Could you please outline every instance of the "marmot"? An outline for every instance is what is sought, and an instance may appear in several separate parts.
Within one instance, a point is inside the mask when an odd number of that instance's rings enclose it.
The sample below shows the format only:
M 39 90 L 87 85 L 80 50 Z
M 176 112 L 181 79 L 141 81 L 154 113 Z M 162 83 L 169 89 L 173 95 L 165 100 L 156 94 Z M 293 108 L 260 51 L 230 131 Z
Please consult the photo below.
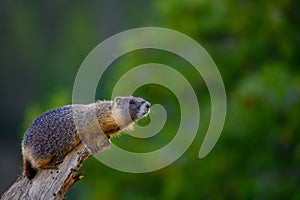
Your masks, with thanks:
M 46 112 L 36 118 L 26 132 L 22 143 L 23 165 L 23 175 L 27 176 L 29 180 L 34 177 L 38 169 L 52 169 L 57 167 L 63 160 L 64 156 L 74 148 L 80 144 L 81 140 L 81 135 L 87 135 L 90 133 L 95 132 L 95 123 L 91 122 L 93 114 L 96 118 L 97 125 L 107 137 L 118 135 L 125 129 L 133 125 L 138 120 L 142 118 L 148 114 L 150 110 L 150 103 L 141 98 L 131 97 L 117 97 L 111 101 L 98 101 L 87 105 L 77 104 L 59 107 Z M 74 111 L 76 111 L 76 116 L 74 119 Z

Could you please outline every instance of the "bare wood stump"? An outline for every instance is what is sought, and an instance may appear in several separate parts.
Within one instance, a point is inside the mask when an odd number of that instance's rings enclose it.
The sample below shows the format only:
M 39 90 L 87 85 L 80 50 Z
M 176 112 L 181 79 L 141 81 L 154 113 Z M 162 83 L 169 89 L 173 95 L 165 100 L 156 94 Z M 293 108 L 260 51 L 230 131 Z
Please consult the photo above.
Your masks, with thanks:
M 37 199 L 41 200 L 44 199 L 51 200 L 51 199 L 55 200 L 62 199 L 73 184 L 79 180 L 83 177 L 81 173 L 77 174 L 78 170 L 82 167 L 84 161 L 92 155 L 85 147 L 81 142 L 78 146 L 65 156 L 64 160 L 58 167 L 58 169 L 39 170 L 33 179 L 29 180 L 26 176 L 20 176 L 12 186 L 2 195 L 1 199 L 5 200 L 16 199 L 34 200 Z M 100 152 L 105 150 L 109 148 L 109 142 L 98 150 Z

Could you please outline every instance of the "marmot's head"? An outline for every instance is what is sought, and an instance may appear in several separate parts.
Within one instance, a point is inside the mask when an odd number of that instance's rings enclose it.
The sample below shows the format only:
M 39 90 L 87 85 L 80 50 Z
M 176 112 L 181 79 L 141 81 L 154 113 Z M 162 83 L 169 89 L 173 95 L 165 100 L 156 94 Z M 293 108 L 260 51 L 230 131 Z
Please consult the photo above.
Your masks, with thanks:
M 146 116 L 150 111 L 150 103 L 145 100 L 141 98 L 137 98 L 132 96 L 128 97 L 116 97 L 113 101 L 113 109 L 112 109 L 114 117 L 115 117 L 118 124 L 123 125 L 127 124 L 131 121 L 132 122 L 134 122 Z
M 100 125 L 102 130 L 106 135 L 111 136 L 117 135 L 126 129 L 130 129 L 135 122 L 140 119 L 144 117 L 149 113 L 150 109 L 150 103 L 141 98 L 131 97 L 117 97 L 111 101 L 107 101 L 101 102 L 103 101 L 96 102 L 97 112 L 98 121 Z

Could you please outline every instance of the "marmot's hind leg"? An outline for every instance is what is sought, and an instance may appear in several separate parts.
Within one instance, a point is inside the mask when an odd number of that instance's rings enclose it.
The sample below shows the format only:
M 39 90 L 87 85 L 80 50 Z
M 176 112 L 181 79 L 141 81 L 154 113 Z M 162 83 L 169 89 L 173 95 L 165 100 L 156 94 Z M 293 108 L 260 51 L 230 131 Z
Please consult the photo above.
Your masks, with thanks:
M 37 168 L 44 169 L 57 169 L 57 166 L 61 163 L 62 163 L 64 158 L 65 157 L 56 155 L 57 156 L 54 156 L 50 159 L 39 160 L 39 162 L 36 162 L 36 160 L 33 160 L 33 164 L 31 164 L 29 160 L 25 159 L 24 158 L 23 165 L 24 165 L 23 170 L 23 175 L 25 175 L 30 180 L 34 178 L 37 172 Z
M 58 167 L 58 165 L 63 162 L 64 156 L 63 156 L 56 155 L 52 157 L 50 161 L 44 164 L 39 166 L 39 168 L 44 169 L 58 169 L 57 165 Z

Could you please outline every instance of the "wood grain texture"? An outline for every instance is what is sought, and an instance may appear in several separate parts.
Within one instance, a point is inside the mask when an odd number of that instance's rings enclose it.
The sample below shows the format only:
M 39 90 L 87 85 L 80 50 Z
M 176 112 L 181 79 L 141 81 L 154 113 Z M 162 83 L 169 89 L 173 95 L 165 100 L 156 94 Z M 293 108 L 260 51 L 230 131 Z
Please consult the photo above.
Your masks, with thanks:
M 63 162 L 55 169 L 43 170 L 39 170 L 35 177 L 31 180 L 24 176 L 20 176 L 12 186 L 2 195 L 1 199 L 5 200 L 18 199 L 33 200 L 37 199 L 41 200 L 45 199 L 49 200 L 53 199 L 54 200 L 62 199 L 68 191 L 72 185 L 83 177 L 81 173 L 77 173 L 83 164 L 84 161 L 92 155 L 85 147 L 84 143 L 80 143 L 79 145 L 66 155 Z M 103 141 L 101 149 L 99 149 L 99 152 L 103 151 L 109 148 L 109 140 Z

